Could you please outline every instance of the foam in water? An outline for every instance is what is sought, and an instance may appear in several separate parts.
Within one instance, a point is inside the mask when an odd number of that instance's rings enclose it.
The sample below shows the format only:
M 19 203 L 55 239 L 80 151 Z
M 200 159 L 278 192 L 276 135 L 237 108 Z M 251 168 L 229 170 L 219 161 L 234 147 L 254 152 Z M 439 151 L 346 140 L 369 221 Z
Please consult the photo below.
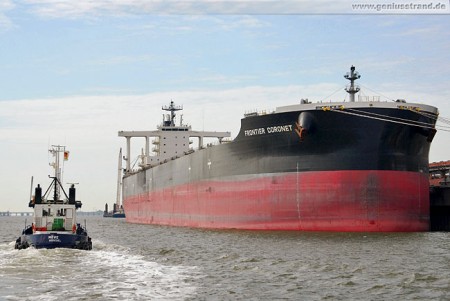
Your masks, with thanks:
M 25 298 L 29 300 L 99 300 L 110 299 L 129 300 L 133 299 L 172 300 L 181 300 L 189 296 L 194 296 L 196 290 L 193 279 L 199 276 L 197 268 L 181 266 L 166 266 L 147 260 L 144 256 L 131 254 L 130 250 L 120 246 L 106 245 L 97 240 L 93 251 L 85 251 L 68 249 L 38 250 L 31 248 L 24 250 L 14 250 L 14 243 L 0 246 L 0 263 L 2 267 L 0 273 L 2 280 L 0 287 L 0 296 L 4 296 L 8 300 L 21 300 Z M 21 291 L 14 291 L 14 287 L 21 287 Z

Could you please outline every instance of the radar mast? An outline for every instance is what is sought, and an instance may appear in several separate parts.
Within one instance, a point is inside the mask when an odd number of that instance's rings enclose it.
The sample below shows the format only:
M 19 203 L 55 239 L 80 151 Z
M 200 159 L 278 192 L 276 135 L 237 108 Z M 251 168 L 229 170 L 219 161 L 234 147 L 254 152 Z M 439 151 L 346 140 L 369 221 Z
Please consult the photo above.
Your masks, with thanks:
M 175 112 L 183 109 L 182 106 L 175 106 L 174 102 L 172 101 L 171 100 L 170 106 L 164 106 L 163 105 L 162 110 L 166 111 L 170 111 L 170 117 L 168 114 L 168 120 L 164 119 L 163 121 L 163 125 L 166 126 L 175 126 L 175 116 L 176 116 Z

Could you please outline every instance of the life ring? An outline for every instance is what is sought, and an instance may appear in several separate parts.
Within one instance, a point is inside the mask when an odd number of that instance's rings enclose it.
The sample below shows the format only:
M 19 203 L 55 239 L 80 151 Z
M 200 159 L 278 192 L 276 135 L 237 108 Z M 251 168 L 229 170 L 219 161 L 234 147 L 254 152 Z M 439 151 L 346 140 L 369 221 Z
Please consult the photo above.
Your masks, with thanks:
M 72 232 L 75 233 L 76 232 L 76 228 L 75 223 L 72 228 Z

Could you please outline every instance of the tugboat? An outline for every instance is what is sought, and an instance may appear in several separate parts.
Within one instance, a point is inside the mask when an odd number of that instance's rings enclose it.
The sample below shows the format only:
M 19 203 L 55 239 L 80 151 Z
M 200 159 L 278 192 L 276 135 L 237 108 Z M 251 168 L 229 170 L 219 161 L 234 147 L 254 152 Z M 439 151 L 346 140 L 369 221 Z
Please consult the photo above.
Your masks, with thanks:
M 50 249 L 57 248 L 70 248 L 88 250 L 92 250 L 92 242 L 87 233 L 86 226 L 82 226 L 76 222 L 76 210 L 82 207 L 82 203 L 74 198 L 77 194 L 73 183 L 69 189 L 69 195 L 67 195 L 61 183 L 61 174 L 59 165 L 60 161 L 60 154 L 64 152 L 64 160 L 68 159 L 69 152 L 65 150 L 64 146 L 57 145 L 52 147 L 49 151 L 55 158 L 55 162 L 51 164 L 55 170 L 55 174 L 53 177 L 49 176 L 52 181 L 43 196 L 39 183 L 35 189 L 35 193 L 34 197 L 30 197 L 29 207 L 34 208 L 33 223 L 25 227 L 20 237 L 16 240 L 15 249 L 25 249 L 29 247 L 33 247 L 37 249 L 44 248 Z M 47 197 L 53 189 L 53 198 L 47 198 Z

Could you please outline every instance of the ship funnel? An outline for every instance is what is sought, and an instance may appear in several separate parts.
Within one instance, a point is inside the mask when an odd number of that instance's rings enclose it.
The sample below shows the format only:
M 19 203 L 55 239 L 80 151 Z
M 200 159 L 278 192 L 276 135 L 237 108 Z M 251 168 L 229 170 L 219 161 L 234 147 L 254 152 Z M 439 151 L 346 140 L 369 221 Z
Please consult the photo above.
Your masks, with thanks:
M 76 202 L 76 191 L 74 185 L 73 183 L 69 189 L 69 204 L 75 204 Z
M 42 189 L 39 184 L 38 185 L 35 189 L 35 204 L 41 204 L 42 202 Z
M 356 68 L 352 65 L 349 72 L 343 76 L 347 79 L 350 80 L 350 85 L 345 88 L 347 89 L 345 89 L 350 95 L 350 102 L 354 102 L 355 100 L 355 94 L 360 91 L 360 87 L 354 84 L 355 80 L 359 79 L 362 76 L 356 71 L 355 70 Z

